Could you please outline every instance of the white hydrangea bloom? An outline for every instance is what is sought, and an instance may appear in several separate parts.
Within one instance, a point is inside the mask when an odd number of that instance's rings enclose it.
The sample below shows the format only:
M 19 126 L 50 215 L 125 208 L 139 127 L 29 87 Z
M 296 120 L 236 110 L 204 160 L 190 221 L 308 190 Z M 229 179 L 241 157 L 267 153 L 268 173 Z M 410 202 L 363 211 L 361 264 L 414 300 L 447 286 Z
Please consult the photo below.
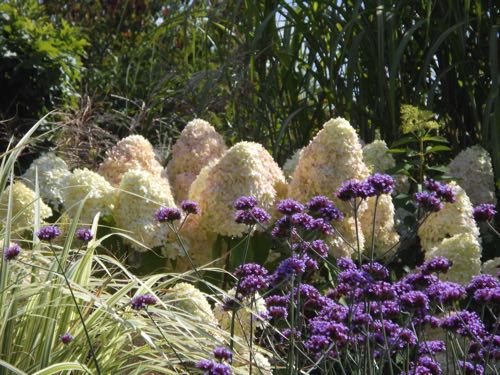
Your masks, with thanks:
M 496 257 L 496 258 L 491 259 L 483 263 L 482 268 L 482 273 L 487 274 L 489 274 L 495 276 L 500 272 L 500 257 Z
M 364 161 L 371 173 L 384 173 L 388 170 L 395 167 L 396 163 L 394 158 L 391 153 L 390 153 L 385 141 L 381 140 L 376 140 L 371 143 L 364 146 L 363 149 L 363 155 Z M 399 174 L 394 176 L 395 182 L 395 190 L 398 192 L 408 192 L 410 186 L 408 177 L 404 175 Z
M 64 160 L 58 157 L 54 153 L 49 152 L 34 160 L 23 176 L 23 178 L 27 186 L 34 190 L 35 190 L 36 170 L 38 170 L 38 183 L 40 194 L 43 200 L 56 209 L 63 203 L 62 191 L 66 177 L 70 175 L 71 172 L 69 171 L 68 166 Z
M 434 247 L 439 245 L 443 239 L 451 237 L 457 234 L 465 233 L 470 234 L 480 243 L 479 230 L 477 225 L 472 215 L 472 205 L 467 195 L 463 189 L 454 182 L 449 184 L 456 194 L 456 203 L 445 203 L 443 209 L 438 212 L 431 213 L 418 230 L 418 232 L 423 250 L 428 251 Z
M 249 364 L 251 360 L 252 366 L 253 370 L 256 374 L 263 375 L 273 375 L 273 366 L 271 365 L 267 356 L 258 351 L 258 347 L 254 345 L 251 353 L 248 347 L 242 349 L 238 356 L 245 360 L 239 361 L 238 362 L 237 357 L 232 365 L 237 369 L 237 374 L 249 374 Z
M 251 300 L 248 296 L 242 303 L 242 307 L 237 311 L 235 319 L 234 330 L 234 334 L 239 337 L 248 342 L 250 338 L 250 321 L 253 320 L 252 326 L 253 330 L 253 337 L 255 337 L 255 329 L 258 327 L 262 327 L 266 324 L 261 317 L 263 314 L 267 313 L 267 308 L 264 300 L 257 292 L 255 295 L 255 301 L 252 307 L 251 304 Z M 214 307 L 214 315 L 222 329 L 230 332 L 231 328 L 232 316 L 233 315 L 232 311 L 224 311 L 222 302 L 217 302 Z M 227 292 L 229 297 L 234 298 L 235 294 L 235 289 L 233 288 Z
M 153 148 L 150 142 L 140 135 L 131 135 L 121 140 L 112 148 L 106 152 L 106 157 L 99 167 L 98 173 L 105 177 L 114 187 L 119 186 L 123 175 L 128 171 L 138 169 L 144 170 L 156 176 L 161 176 L 163 169 L 157 159 Z
M 453 265 L 447 273 L 439 276 L 444 280 L 465 284 L 469 282 L 473 276 L 479 274 L 481 270 L 481 247 L 476 237 L 469 233 L 460 233 L 448 238 L 443 239 L 441 243 L 426 252 L 425 259 L 431 259 L 436 256 L 442 256 L 452 261 Z
M 296 150 L 290 158 L 286 160 L 283 166 L 283 172 L 288 182 L 291 178 L 295 170 L 303 150 L 303 148 Z
M 458 183 L 467 193 L 473 205 L 484 203 L 491 203 L 496 204 L 494 177 L 492 166 L 491 158 L 488 152 L 479 145 L 475 145 L 460 152 L 449 164 L 449 173 L 456 179 Z
M 168 164 L 167 169 L 168 174 L 174 196 L 177 202 L 179 202 L 187 198 L 189 193 L 189 187 L 204 166 L 212 161 L 221 157 L 227 149 L 222 136 L 218 134 L 212 125 L 206 121 L 199 119 L 194 119 L 188 123 L 181 133 L 179 138 L 172 149 L 172 158 Z
M 23 182 L 17 181 L 12 185 L 12 220 L 10 224 L 13 231 L 22 230 L 26 230 L 32 228 L 35 220 L 36 197 L 35 192 L 28 187 Z M 9 186 L 7 186 L 0 196 L 0 226 L 5 227 L 6 223 L 9 198 Z M 52 216 L 52 209 L 41 200 L 40 201 L 40 219 L 42 220 Z
M 355 130 L 344 118 L 335 118 L 325 123 L 322 129 L 303 150 L 291 181 L 289 191 L 291 198 L 304 202 L 317 195 L 323 195 L 333 199 L 346 216 L 345 220 L 336 224 L 336 229 L 350 242 L 356 238 L 356 226 L 353 220 L 348 220 L 352 215 L 352 210 L 349 204 L 341 201 L 335 197 L 335 193 L 345 180 L 356 179 L 361 180 L 368 176 L 369 171 L 363 160 L 363 155 L 360 142 Z M 353 253 L 352 248 L 339 238 L 332 238 L 331 249 L 334 256 L 347 256 Z M 363 248 L 364 244 L 363 232 L 358 222 L 360 248 Z M 360 214 L 367 208 L 365 203 L 359 209 Z
M 373 237 L 373 222 L 375 210 L 375 204 L 376 198 L 374 197 L 368 199 L 368 209 L 361 214 L 361 227 L 362 225 L 365 241 L 365 251 L 367 254 L 371 254 L 372 238 L 375 237 L 375 243 L 374 252 L 377 256 L 392 255 L 397 250 L 396 246 L 391 252 L 387 252 L 399 241 L 399 236 L 396 231 L 394 221 L 395 211 L 391 196 L 386 194 L 384 194 L 379 197 L 376 209 L 375 226 L 375 234 Z
M 376 140 L 371 143 L 364 146 L 362 150 L 365 163 L 372 173 L 378 172 L 383 173 L 389 169 L 394 168 L 396 164 L 394 158 L 391 153 L 388 152 L 389 150 L 385 141 L 381 140 Z
M 149 248 L 163 246 L 167 243 L 168 231 L 168 225 L 159 223 L 155 218 L 155 213 L 161 206 L 170 207 L 176 207 L 171 193 L 168 181 L 143 170 L 133 170 L 127 172 L 123 175 L 117 195 L 116 206 L 113 213 L 118 228 L 125 230 L 129 235 Z M 138 251 L 146 251 L 146 249 L 132 242 L 129 243 Z M 177 254 L 171 254 L 174 258 Z
M 275 202 L 286 195 L 286 185 L 283 173 L 270 154 L 259 144 L 251 142 L 240 142 L 227 151 L 221 159 L 202 172 L 193 183 L 189 198 L 199 203 L 201 210 L 201 224 L 207 231 L 227 236 L 241 236 L 247 230 L 245 225 L 235 223 L 233 203 L 238 197 L 252 195 L 258 200 L 259 206 L 269 211 L 273 209 Z
M 84 223 L 91 223 L 95 215 L 99 212 L 104 216 L 111 214 L 115 203 L 115 195 L 116 191 L 104 177 L 86 168 L 82 169 L 76 169 L 64 180 L 65 187 L 62 192 L 65 209 L 68 210 L 72 217 L 76 212 L 80 203 L 83 199 L 87 198 L 83 206 L 80 219 Z
M 181 282 L 176 284 L 173 288 L 169 289 L 165 295 L 165 301 L 171 306 L 173 306 L 183 313 L 189 315 L 206 323 L 213 324 L 217 324 L 217 320 L 215 318 L 211 307 L 207 300 L 205 294 L 191 284 L 185 282 Z

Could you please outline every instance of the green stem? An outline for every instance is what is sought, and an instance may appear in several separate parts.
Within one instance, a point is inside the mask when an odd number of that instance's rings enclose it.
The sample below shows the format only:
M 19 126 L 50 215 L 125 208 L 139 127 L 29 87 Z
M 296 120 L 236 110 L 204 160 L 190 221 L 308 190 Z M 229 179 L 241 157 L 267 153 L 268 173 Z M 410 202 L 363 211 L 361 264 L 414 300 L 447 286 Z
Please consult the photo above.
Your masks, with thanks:
M 59 260 L 55 251 L 52 246 L 52 243 L 49 243 L 49 247 L 51 250 L 58 265 L 58 267 L 64 279 L 66 284 L 70 291 L 71 296 L 76 307 L 80 320 L 82 324 L 89 347 L 96 369 L 98 375 L 101 375 L 101 371 L 97 359 L 96 354 L 93 347 L 84 319 L 77 301 L 65 272 Z
M 375 199 L 374 212 L 372 228 L 372 236 L 371 249 L 371 253 L 370 258 L 372 263 L 374 260 L 375 238 L 376 219 L 378 202 L 380 197 L 378 194 Z

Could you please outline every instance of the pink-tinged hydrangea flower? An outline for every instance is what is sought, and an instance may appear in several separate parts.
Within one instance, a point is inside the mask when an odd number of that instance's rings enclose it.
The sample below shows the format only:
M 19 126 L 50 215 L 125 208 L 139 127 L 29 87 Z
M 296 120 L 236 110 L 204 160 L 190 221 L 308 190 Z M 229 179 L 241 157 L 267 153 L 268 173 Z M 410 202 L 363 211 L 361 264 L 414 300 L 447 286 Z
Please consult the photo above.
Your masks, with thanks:
M 475 145 L 460 152 L 449 164 L 449 174 L 455 178 L 458 183 L 467 193 L 470 198 L 471 202 L 475 205 L 482 203 L 491 203 L 496 204 L 494 177 L 493 172 L 491 158 L 488 152 L 479 145 Z
M 35 192 L 29 188 L 23 183 L 17 180 L 12 186 L 12 216 L 13 220 L 10 222 L 11 230 L 15 231 L 20 230 L 27 230 L 33 227 L 35 215 L 35 209 L 37 202 Z M 0 195 L 0 217 L 3 222 L 6 219 L 9 199 L 9 186 Z M 40 217 L 42 220 L 52 216 L 52 209 L 40 200 Z M 5 223 L 0 221 L 0 226 L 5 225 Z
M 155 176 L 160 177 L 162 174 L 163 168 L 157 160 L 151 143 L 146 139 L 139 135 L 131 135 L 119 141 L 114 147 L 107 151 L 105 160 L 101 164 L 99 168 L 98 173 L 106 178 L 112 186 L 117 187 L 120 185 L 123 176 L 126 172 L 137 169 L 146 171 Z
M 188 123 L 181 133 L 179 138 L 172 148 L 172 158 L 168 164 L 167 168 L 167 172 L 175 199 L 178 202 L 188 198 L 190 186 L 200 172 L 202 168 L 214 160 L 220 159 L 227 150 L 224 140 L 208 122 L 200 119 L 194 119 Z
M 342 221 L 335 224 L 335 228 L 341 233 L 345 240 L 335 235 L 328 239 L 332 254 L 337 257 L 350 256 L 355 250 L 345 242 L 348 242 L 355 247 L 356 241 L 356 229 L 350 204 L 337 198 L 335 194 L 344 182 L 351 179 L 362 180 L 368 176 L 369 171 L 363 161 L 363 156 L 360 142 L 355 130 L 345 119 L 337 118 L 326 122 L 322 129 L 303 151 L 290 183 L 290 197 L 301 202 L 306 202 L 315 196 L 321 195 L 332 199 L 337 207 L 343 212 L 346 218 Z M 363 247 L 364 241 L 360 223 L 358 223 L 359 238 L 361 247 Z M 360 214 L 366 208 L 364 204 L 359 209 Z
M 444 203 L 444 208 L 438 212 L 431 213 L 418 229 L 418 234 L 420 238 L 422 247 L 424 251 L 429 252 L 432 248 L 440 245 L 443 240 L 448 239 L 456 235 L 464 234 L 468 234 L 472 236 L 479 247 L 481 253 L 479 233 L 479 229 L 472 215 L 472 205 L 467 195 L 463 189 L 452 181 L 449 185 L 453 190 L 456 196 L 456 201 L 453 203 Z
M 240 142 L 227 151 L 219 161 L 202 171 L 192 185 L 190 192 L 190 199 L 197 201 L 201 207 L 200 224 L 209 232 L 230 236 L 240 236 L 247 231 L 246 225 L 235 222 L 233 204 L 236 199 L 242 196 L 253 196 L 261 208 L 267 211 L 271 211 L 276 201 L 284 197 L 286 190 L 285 180 L 281 171 L 268 152 L 260 144 L 249 142 Z

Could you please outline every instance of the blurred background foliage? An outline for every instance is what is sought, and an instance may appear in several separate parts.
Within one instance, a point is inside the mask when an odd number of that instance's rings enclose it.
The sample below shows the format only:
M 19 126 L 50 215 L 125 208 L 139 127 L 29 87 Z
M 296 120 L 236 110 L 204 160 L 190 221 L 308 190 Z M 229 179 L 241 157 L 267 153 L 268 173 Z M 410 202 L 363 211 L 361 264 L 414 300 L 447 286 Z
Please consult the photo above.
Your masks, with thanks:
M 496 175 L 500 175 L 500 112 L 498 46 L 500 6 L 494 1 L 411 0 L 323 1 L 234 1 L 85 0 L 81 1 L 47 0 L 7 0 L 0 5 L 0 113 L 4 138 L 23 130 L 20 124 L 31 122 L 49 108 L 65 108 L 61 124 L 71 123 L 53 142 L 64 144 L 69 151 L 79 150 L 78 157 L 90 164 L 99 161 L 99 142 L 127 135 L 131 132 L 143 134 L 164 152 L 159 153 L 166 159 L 170 145 L 187 121 L 199 116 L 209 121 L 232 143 L 245 138 L 263 143 L 281 164 L 296 149 L 305 145 L 329 117 L 336 115 L 348 118 L 366 143 L 379 136 L 391 144 L 402 136 L 400 112 L 402 104 L 412 104 L 437 114 L 441 127 L 440 135 L 449 138 L 453 153 L 469 145 L 480 143 L 492 154 Z

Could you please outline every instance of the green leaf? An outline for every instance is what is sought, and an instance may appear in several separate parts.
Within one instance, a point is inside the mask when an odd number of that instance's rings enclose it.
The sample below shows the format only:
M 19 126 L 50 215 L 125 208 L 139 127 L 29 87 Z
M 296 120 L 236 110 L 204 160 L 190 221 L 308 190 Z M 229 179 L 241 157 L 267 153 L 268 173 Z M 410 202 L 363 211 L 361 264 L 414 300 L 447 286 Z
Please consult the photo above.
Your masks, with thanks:
M 426 154 L 429 154 L 437 152 L 444 152 L 451 151 L 451 148 L 447 146 L 443 145 L 437 145 L 426 149 Z
M 426 135 L 421 139 L 425 142 L 432 142 L 445 143 L 449 143 L 449 142 L 445 137 L 439 136 L 434 136 Z
M 393 142 L 392 146 L 391 144 L 391 149 L 402 145 L 413 143 L 417 143 L 419 141 L 414 136 L 410 135 L 406 136 L 405 136 Z

